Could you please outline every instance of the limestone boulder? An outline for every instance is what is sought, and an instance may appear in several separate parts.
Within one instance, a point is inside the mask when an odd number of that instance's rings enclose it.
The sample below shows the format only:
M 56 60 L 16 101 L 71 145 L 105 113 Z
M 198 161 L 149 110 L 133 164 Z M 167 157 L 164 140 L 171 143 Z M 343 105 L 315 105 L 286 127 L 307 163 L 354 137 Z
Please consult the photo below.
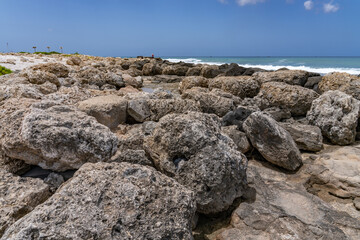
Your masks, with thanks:
M 78 103 L 78 108 L 89 115 L 95 117 L 98 122 L 112 129 L 116 127 L 120 124 L 125 123 L 127 118 L 127 100 L 122 97 L 114 95 L 108 95 L 106 96 L 101 96 L 88 99 L 84 101 Z
M 189 68 L 186 74 L 186 76 L 199 76 L 201 73 L 201 69 L 202 71 L 201 67 L 191 67 L 193 68 Z
M 240 76 L 238 77 L 218 77 L 211 79 L 209 79 L 209 82 L 208 86 L 210 90 L 216 88 L 220 89 L 226 92 L 228 92 L 236 96 L 241 98 L 250 97 L 254 97 L 259 93 L 260 87 L 259 83 L 252 78 L 253 77 L 245 76 Z
M 323 135 L 327 137 L 332 143 L 340 145 L 347 145 L 352 143 L 355 141 L 356 133 L 356 127 L 358 123 L 360 102 L 351 96 L 337 90 L 335 91 L 328 91 L 326 92 L 313 102 L 310 110 L 307 115 L 310 124 L 317 126 L 321 129 Z
M 258 72 L 253 75 L 255 79 L 256 80 L 261 84 L 269 82 L 281 82 L 292 85 L 297 85 L 304 86 L 309 76 L 309 72 L 304 71 L 300 70 L 280 70 L 282 71 L 268 72 Z
M 58 63 L 44 63 L 46 64 L 41 64 L 30 67 L 31 70 L 35 71 L 39 70 L 45 72 L 51 73 L 57 76 L 57 77 L 64 78 L 68 77 L 69 73 L 69 69 L 64 64 Z
M 219 75 L 220 73 L 221 75 L 221 72 L 218 66 L 214 65 L 203 65 L 202 68 L 200 75 L 206 78 L 213 78 Z
M 266 101 L 269 107 L 280 107 L 284 109 L 288 109 L 293 116 L 304 116 L 311 107 L 312 103 L 319 95 L 315 91 L 299 86 L 290 85 L 282 82 L 267 82 L 262 85 L 259 95 L 257 97 L 262 99 Z
M 66 183 L 51 197 L 9 228 L 7 230 L 1 239 L 32 239 L 33 237 L 51 239 L 102 239 L 106 240 L 115 239 L 173 239 L 177 240 L 186 239 L 192 239 L 191 230 L 191 221 L 196 210 L 196 206 L 193 192 L 187 189 L 172 179 L 158 172 L 152 168 L 126 163 L 97 163 L 83 165 L 70 180 Z
M 245 120 L 243 124 L 243 128 L 253 147 L 255 147 L 266 160 L 276 165 L 289 170 L 295 170 L 299 168 L 302 164 L 302 159 L 298 148 L 292 137 L 289 132 L 282 128 L 275 120 L 268 116 L 260 112 L 254 112 Z
M 66 62 L 66 64 L 70 65 L 79 66 L 82 62 L 81 58 L 76 56 L 73 56 L 69 58 Z
M 144 76 L 151 76 L 158 75 L 162 73 L 162 70 L 160 66 L 155 63 L 145 63 L 143 67 L 142 72 Z
M 164 75 L 170 75 L 185 76 L 189 68 L 188 66 L 185 66 L 181 64 L 176 64 L 174 65 L 168 65 L 163 68 L 162 73 Z
M 194 101 L 199 105 L 202 112 L 207 113 L 212 113 L 217 115 L 221 117 L 228 113 L 230 111 L 234 109 L 235 105 L 234 99 L 228 97 L 220 96 L 216 93 L 212 91 L 208 91 L 208 89 L 207 89 L 195 87 L 185 91 L 182 95 L 182 98 L 187 99 L 193 100 Z
M 35 104 L 27 103 L 28 108 L 24 103 L 16 105 L 7 105 L 1 117 L 1 143 L 2 149 L 6 156 L 13 158 L 22 160 L 28 164 L 37 165 L 45 169 L 49 169 L 57 171 L 64 171 L 70 169 L 77 169 L 83 164 L 87 162 L 96 162 L 109 160 L 116 151 L 117 147 L 117 138 L 107 127 L 97 122 L 95 118 L 89 116 L 85 113 L 67 105 L 57 105 L 53 102 L 41 102 Z
M 336 73 L 331 73 L 324 76 L 319 84 L 319 90 L 323 93 L 330 90 L 338 90 L 343 92 L 353 97 L 358 100 L 360 100 L 360 77 L 346 73 L 340 73 L 334 72 Z
M 237 198 L 241 196 L 246 185 L 246 169 L 247 161 L 246 157 L 236 150 L 234 142 L 229 138 L 221 133 L 220 123 L 220 119 L 214 115 L 195 112 L 190 112 L 187 114 L 173 114 L 163 117 L 149 136 L 145 140 L 144 145 L 147 152 L 152 159 L 157 169 L 163 173 L 173 178 L 181 184 L 194 191 L 196 195 L 196 200 L 198 208 L 198 212 L 206 214 L 217 213 L 226 210 L 233 202 Z
M 186 91 L 188 89 L 192 89 L 190 88 L 197 87 L 208 88 L 208 83 L 210 81 L 206 78 L 199 76 L 189 76 L 191 77 L 186 77 L 181 81 L 179 85 L 179 89 L 180 93 L 182 93 Z

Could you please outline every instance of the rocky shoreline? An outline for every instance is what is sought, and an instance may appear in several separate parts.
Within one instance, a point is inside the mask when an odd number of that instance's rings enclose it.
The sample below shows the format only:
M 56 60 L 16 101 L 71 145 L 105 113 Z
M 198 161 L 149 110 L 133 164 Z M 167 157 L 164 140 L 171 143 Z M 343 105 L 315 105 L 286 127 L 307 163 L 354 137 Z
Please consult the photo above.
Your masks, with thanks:
M 0 54 L 1 64 L 15 72 L 0 77 L 0 239 L 206 239 L 215 240 L 262 239 L 360 239 L 360 143 L 360 87 L 360 77 L 344 73 L 334 73 L 323 76 L 305 71 L 281 69 L 274 71 L 242 67 L 236 64 L 225 64 L 220 66 L 170 62 L 159 58 L 107 58 L 82 55 L 66 55 Z

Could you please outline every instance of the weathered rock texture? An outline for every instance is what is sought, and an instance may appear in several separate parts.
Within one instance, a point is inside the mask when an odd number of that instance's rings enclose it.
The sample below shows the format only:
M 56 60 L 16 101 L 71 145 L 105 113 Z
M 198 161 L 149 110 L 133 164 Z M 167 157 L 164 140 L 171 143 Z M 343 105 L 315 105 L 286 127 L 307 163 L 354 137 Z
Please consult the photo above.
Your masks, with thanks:
M 98 122 L 110 128 L 115 128 L 120 124 L 126 122 L 127 114 L 127 100 L 121 97 L 114 95 L 109 95 L 107 96 L 101 96 L 93 98 L 83 101 L 78 104 L 78 108 L 83 111 L 87 113 L 87 114 L 96 118 Z
M 316 99 L 319 95 L 314 91 L 310 89 L 304 88 L 300 86 L 295 86 L 280 82 L 269 82 L 265 83 L 261 86 L 261 90 L 258 96 L 259 97 L 265 100 L 267 100 L 270 107 L 280 107 L 289 110 L 293 116 L 299 116 L 306 115 L 307 111 L 311 108 L 312 101 Z
M 260 112 L 255 112 L 248 117 L 243 124 L 243 128 L 247 136 L 250 140 L 252 144 L 260 153 L 266 160 L 276 165 L 284 168 L 290 170 L 295 170 L 300 167 L 302 163 L 302 159 L 299 150 L 296 145 L 290 134 L 284 129 L 274 120 L 270 117 Z
M 233 213 L 230 227 L 218 235 L 216 239 L 227 240 L 240 239 L 238 240 L 257 239 L 262 239 L 266 240 L 275 239 L 279 239 L 283 240 L 288 239 L 300 240 L 305 239 L 342 239 L 355 240 L 360 233 L 360 225 L 358 220 L 341 211 L 337 211 L 317 197 L 307 192 L 305 188 L 300 184 L 290 181 L 287 175 L 262 167 L 255 161 L 249 161 L 249 175 L 248 179 L 250 187 L 247 197 Z
M 336 73 L 336 72 L 324 76 L 319 84 L 319 88 L 321 92 L 325 92 L 331 90 L 338 90 L 343 92 L 354 97 L 355 99 L 360 100 L 360 77 L 346 73 Z
M 6 231 L 2 239 L 69 239 L 164 239 L 192 239 L 191 230 L 191 223 L 195 210 L 194 194 L 173 180 L 157 172 L 151 168 L 125 163 L 98 163 L 94 164 L 86 164 L 64 185 L 49 199 L 13 225 Z
M 321 129 L 323 135 L 327 137 L 332 143 L 340 145 L 345 145 L 353 143 L 355 141 L 356 131 L 356 127 L 358 122 L 359 112 L 359 102 L 355 99 L 349 95 L 337 90 L 338 91 L 329 91 L 320 96 L 319 98 L 314 101 L 310 110 L 307 115 L 307 120 L 308 118 L 310 124 L 317 126 Z
M 280 123 L 280 124 L 284 129 L 288 131 L 294 140 L 300 150 L 312 151 L 316 152 L 321 150 L 323 147 L 323 139 L 322 134 L 320 128 L 313 126 L 296 123 Z
M 196 87 L 195 87 L 188 90 L 187 90 L 182 94 L 182 98 L 186 99 L 190 99 L 194 101 L 199 105 L 202 112 L 207 113 L 211 113 L 215 114 L 219 116 L 223 116 L 234 108 L 235 104 L 234 100 L 231 98 L 226 97 L 218 95 L 217 93 L 212 91 L 210 93 L 207 89 Z
M 309 76 L 309 73 L 305 71 L 297 70 L 283 70 L 285 71 L 265 72 L 258 72 L 253 75 L 256 80 L 260 83 L 273 82 L 283 82 L 292 85 L 297 85 L 304 86 Z
M 226 126 L 221 128 L 222 132 L 233 140 L 237 147 L 237 150 L 245 154 L 246 152 L 250 151 L 252 147 L 244 132 L 239 131 L 235 125 L 231 125 L 233 126 Z
M 157 169 L 169 176 L 173 177 L 177 181 L 195 192 L 199 212 L 207 214 L 220 212 L 227 209 L 233 202 L 238 197 L 242 195 L 243 189 L 246 184 L 246 168 L 247 160 L 245 156 L 238 152 L 232 140 L 226 136 L 221 134 L 220 127 L 220 121 L 215 115 L 211 115 L 195 112 L 191 112 L 185 115 L 175 114 L 168 115 L 161 119 L 150 136 L 146 138 L 144 143 L 146 150 L 152 159 Z
M 49 190 L 49 186 L 39 179 L 25 178 L 19 177 L 0 169 L 0 238 L 4 232 L 9 226 L 22 217 L 34 209 L 38 205 L 44 201 L 51 195 Z
M 92 162 L 107 161 L 116 152 L 117 140 L 116 136 L 105 126 L 98 123 L 95 119 L 72 107 L 61 105 L 55 105 L 51 102 L 46 102 L 42 103 L 34 104 L 29 108 L 20 107 L 17 109 L 10 109 L 17 106 L 9 106 L 10 108 L 1 118 L 3 126 L 2 131 L 2 147 L 5 154 L 12 158 L 23 160 L 29 164 L 38 165 L 45 169 L 50 169 L 58 171 L 64 171 L 70 169 L 76 169 L 86 162 Z
M 219 77 L 212 79 L 209 80 L 209 84 L 208 86 L 210 90 L 216 88 L 218 88 L 226 92 L 228 92 L 238 97 L 242 98 L 249 97 L 253 97 L 257 95 L 260 89 L 260 84 L 251 77 L 247 76 L 240 76 L 238 77 Z

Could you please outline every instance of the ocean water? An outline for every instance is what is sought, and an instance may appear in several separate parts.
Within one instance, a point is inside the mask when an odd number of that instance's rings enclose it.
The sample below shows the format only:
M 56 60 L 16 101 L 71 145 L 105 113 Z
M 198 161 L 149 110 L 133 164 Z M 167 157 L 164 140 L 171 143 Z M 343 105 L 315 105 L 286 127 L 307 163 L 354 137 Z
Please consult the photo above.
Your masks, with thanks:
M 255 67 L 267 70 L 276 70 L 283 67 L 293 70 L 302 70 L 319 73 L 323 75 L 332 72 L 346 72 L 351 74 L 360 75 L 360 57 L 190 57 L 165 57 L 163 58 L 172 62 L 177 62 L 181 61 L 189 63 L 202 64 L 214 64 L 219 65 L 227 63 L 235 63 L 245 67 Z

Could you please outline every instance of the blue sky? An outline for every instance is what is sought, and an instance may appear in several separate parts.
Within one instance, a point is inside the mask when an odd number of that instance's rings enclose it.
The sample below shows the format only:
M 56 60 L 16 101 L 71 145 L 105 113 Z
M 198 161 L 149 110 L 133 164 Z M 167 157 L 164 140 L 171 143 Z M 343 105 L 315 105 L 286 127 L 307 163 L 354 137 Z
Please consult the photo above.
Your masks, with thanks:
M 0 20 L 1 24 L 0 43 L 0 51 L 7 51 L 6 43 L 9 42 L 9 51 L 32 51 L 32 46 L 37 46 L 38 50 L 45 51 L 47 45 L 53 50 L 59 51 L 59 47 L 63 46 L 65 52 L 71 53 L 76 51 L 85 54 L 105 56 L 126 56 L 149 55 L 153 53 L 157 56 L 360 56 L 360 0 L 354 0 L 179 0 L 34 0 L 0 0 L 1 7 Z

